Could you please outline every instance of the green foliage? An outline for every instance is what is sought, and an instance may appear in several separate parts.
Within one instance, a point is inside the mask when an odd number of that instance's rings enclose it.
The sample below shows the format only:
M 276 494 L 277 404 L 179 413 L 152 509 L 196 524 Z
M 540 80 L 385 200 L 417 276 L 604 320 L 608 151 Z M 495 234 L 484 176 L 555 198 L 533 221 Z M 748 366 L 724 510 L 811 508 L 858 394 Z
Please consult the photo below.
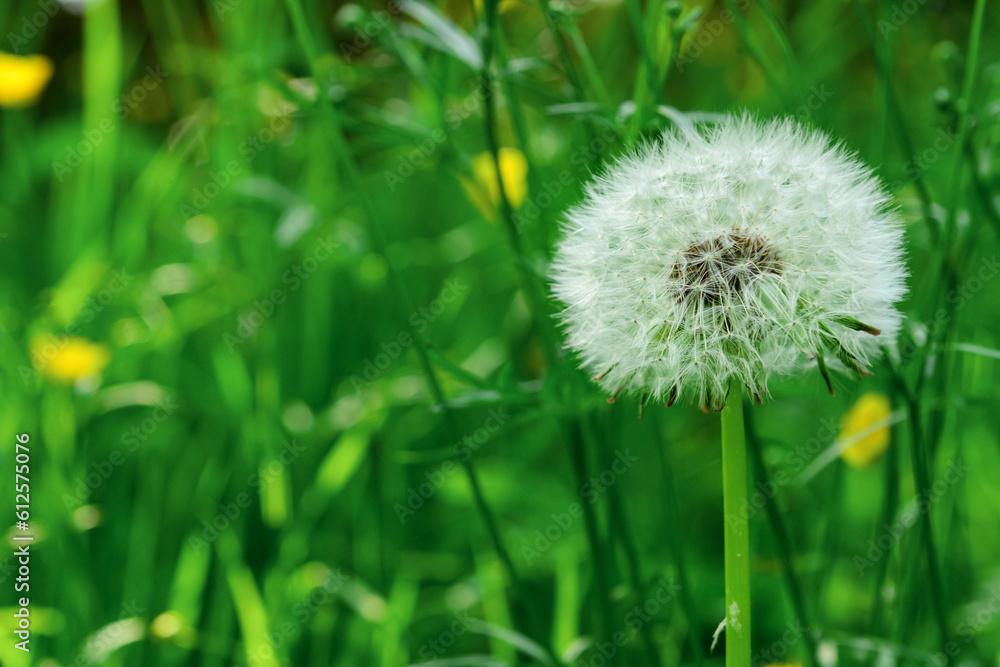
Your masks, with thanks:
M 55 75 L 34 105 L 0 109 L 0 396 L 2 497 L 14 505 L 15 434 L 31 435 L 31 653 L 16 650 L 12 633 L 0 644 L 3 665 L 322 665 L 497 664 L 630 665 L 721 664 L 723 649 L 708 650 L 725 610 L 719 418 L 685 406 L 646 405 L 640 422 L 634 399 L 607 404 L 565 351 L 544 276 L 561 215 L 605 163 L 668 127 L 747 109 L 764 116 L 790 114 L 841 139 L 881 174 L 907 222 L 911 294 L 902 306 L 909 319 L 898 349 L 865 379 L 833 377 L 833 398 L 817 373 L 775 384 L 762 405 L 748 405 L 754 663 L 986 665 L 1000 652 L 998 357 L 997 251 L 1000 228 L 1000 16 L 992 6 L 917 0 L 519 2 L 242 2 L 91 2 L 81 17 L 47 0 L 15 0 L 0 7 L 0 50 L 51 57 Z M 890 449 L 872 468 L 853 469 L 837 456 L 840 416 L 868 390 L 892 397 Z M 13 630 L 17 542 L 0 546 L 0 592 Z

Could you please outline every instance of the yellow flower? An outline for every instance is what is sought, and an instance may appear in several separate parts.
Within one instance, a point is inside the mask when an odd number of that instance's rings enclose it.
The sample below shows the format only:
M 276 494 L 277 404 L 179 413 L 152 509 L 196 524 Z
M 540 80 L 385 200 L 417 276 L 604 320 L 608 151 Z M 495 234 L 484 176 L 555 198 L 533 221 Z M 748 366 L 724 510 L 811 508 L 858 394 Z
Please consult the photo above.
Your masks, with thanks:
M 516 0 L 500 0 L 497 9 L 497 14 L 502 14 L 518 4 Z M 481 15 L 485 10 L 483 0 L 474 0 L 474 4 L 477 15 Z
M 492 219 L 499 204 L 500 197 L 493 157 L 491 153 L 487 152 L 475 156 L 472 160 L 473 181 L 462 177 L 462 182 L 472 201 L 485 217 Z M 500 171 L 505 193 L 512 207 L 516 209 L 520 207 L 527 195 L 527 162 L 523 153 L 514 148 L 501 148 L 499 152 Z
M 98 375 L 106 366 L 110 358 L 110 352 L 105 345 L 74 336 L 40 336 L 31 341 L 31 353 L 33 365 L 48 379 L 63 384 L 73 384 L 82 378 Z
M 0 51 L 0 107 L 16 107 L 27 106 L 35 101 L 50 79 L 53 73 L 53 65 L 51 60 L 44 55 L 24 56 L 13 55 Z
M 889 398 L 883 394 L 873 392 L 862 395 L 852 407 L 842 416 L 840 439 L 852 438 L 862 433 L 869 432 L 875 423 L 888 419 L 892 412 L 892 408 Z M 885 453 L 890 441 L 890 431 L 887 425 L 870 433 L 841 453 L 843 460 L 850 465 L 857 468 L 864 468 L 872 465 Z

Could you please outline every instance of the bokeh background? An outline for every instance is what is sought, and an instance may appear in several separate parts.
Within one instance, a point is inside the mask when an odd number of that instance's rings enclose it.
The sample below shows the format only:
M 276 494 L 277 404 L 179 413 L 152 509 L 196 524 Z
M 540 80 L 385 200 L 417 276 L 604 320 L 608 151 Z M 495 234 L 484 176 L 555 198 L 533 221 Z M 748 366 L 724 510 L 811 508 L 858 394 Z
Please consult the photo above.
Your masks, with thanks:
M 751 429 L 754 665 L 988 665 L 1000 660 L 1000 436 L 997 417 L 1000 85 L 1000 16 L 995 3 L 930 0 L 796 1 L 535 0 L 406 2 L 7 0 L 0 7 L 0 450 L 2 495 L 12 514 L 0 552 L 1 625 L 13 629 L 17 565 L 13 553 L 15 434 L 30 433 L 31 652 L 18 651 L 10 631 L 0 641 L 3 665 L 481 665 L 504 664 L 664 666 L 722 664 L 723 647 L 708 650 L 724 613 L 719 418 L 690 406 L 647 406 L 641 421 L 634 398 L 608 406 L 565 351 L 544 276 L 561 216 L 603 164 L 676 124 L 740 112 L 793 116 L 855 150 L 884 178 L 906 222 L 910 289 L 901 344 L 862 381 L 837 377 L 832 398 L 816 373 L 772 383 L 770 400 L 748 409 Z

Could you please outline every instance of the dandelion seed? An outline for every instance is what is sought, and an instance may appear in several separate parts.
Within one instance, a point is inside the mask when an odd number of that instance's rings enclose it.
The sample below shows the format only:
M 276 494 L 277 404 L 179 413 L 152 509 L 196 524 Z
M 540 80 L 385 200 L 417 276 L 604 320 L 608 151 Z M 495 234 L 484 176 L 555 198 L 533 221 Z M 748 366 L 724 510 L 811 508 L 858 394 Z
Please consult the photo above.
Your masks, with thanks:
M 869 365 L 897 335 L 901 317 L 893 306 L 905 293 L 901 220 L 889 207 L 889 197 L 869 168 L 824 136 L 786 119 L 762 123 L 746 116 L 684 133 L 670 133 L 621 160 L 589 185 L 584 201 L 569 212 L 553 264 L 553 289 L 565 306 L 563 314 L 569 346 L 580 353 L 582 363 L 609 394 L 645 395 L 669 405 L 683 395 L 707 410 L 724 407 L 731 380 L 746 386 L 757 401 L 766 395 L 769 378 L 816 366 L 833 393 L 829 370 L 867 375 Z M 712 191 L 712 198 L 696 194 Z

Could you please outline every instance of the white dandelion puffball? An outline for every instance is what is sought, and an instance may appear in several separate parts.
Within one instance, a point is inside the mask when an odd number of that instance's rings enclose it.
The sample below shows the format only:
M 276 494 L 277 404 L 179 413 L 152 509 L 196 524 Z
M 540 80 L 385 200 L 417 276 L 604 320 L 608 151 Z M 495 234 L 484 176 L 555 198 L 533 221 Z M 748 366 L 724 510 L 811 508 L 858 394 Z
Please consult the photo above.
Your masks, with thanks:
M 763 123 L 746 116 L 670 134 L 620 160 L 588 186 L 584 201 L 568 212 L 553 264 L 553 292 L 563 303 L 568 346 L 579 353 L 583 365 L 614 398 L 623 392 L 672 403 L 683 395 L 693 397 L 705 408 L 723 408 L 731 381 L 745 384 L 759 402 L 770 376 L 818 366 L 829 387 L 828 367 L 868 375 L 867 366 L 898 333 L 901 317 L 893 306 L 905 293 L 902 222 L 889 207 L 889 197 L 871 171 L 845 149 L 788 119 Z

